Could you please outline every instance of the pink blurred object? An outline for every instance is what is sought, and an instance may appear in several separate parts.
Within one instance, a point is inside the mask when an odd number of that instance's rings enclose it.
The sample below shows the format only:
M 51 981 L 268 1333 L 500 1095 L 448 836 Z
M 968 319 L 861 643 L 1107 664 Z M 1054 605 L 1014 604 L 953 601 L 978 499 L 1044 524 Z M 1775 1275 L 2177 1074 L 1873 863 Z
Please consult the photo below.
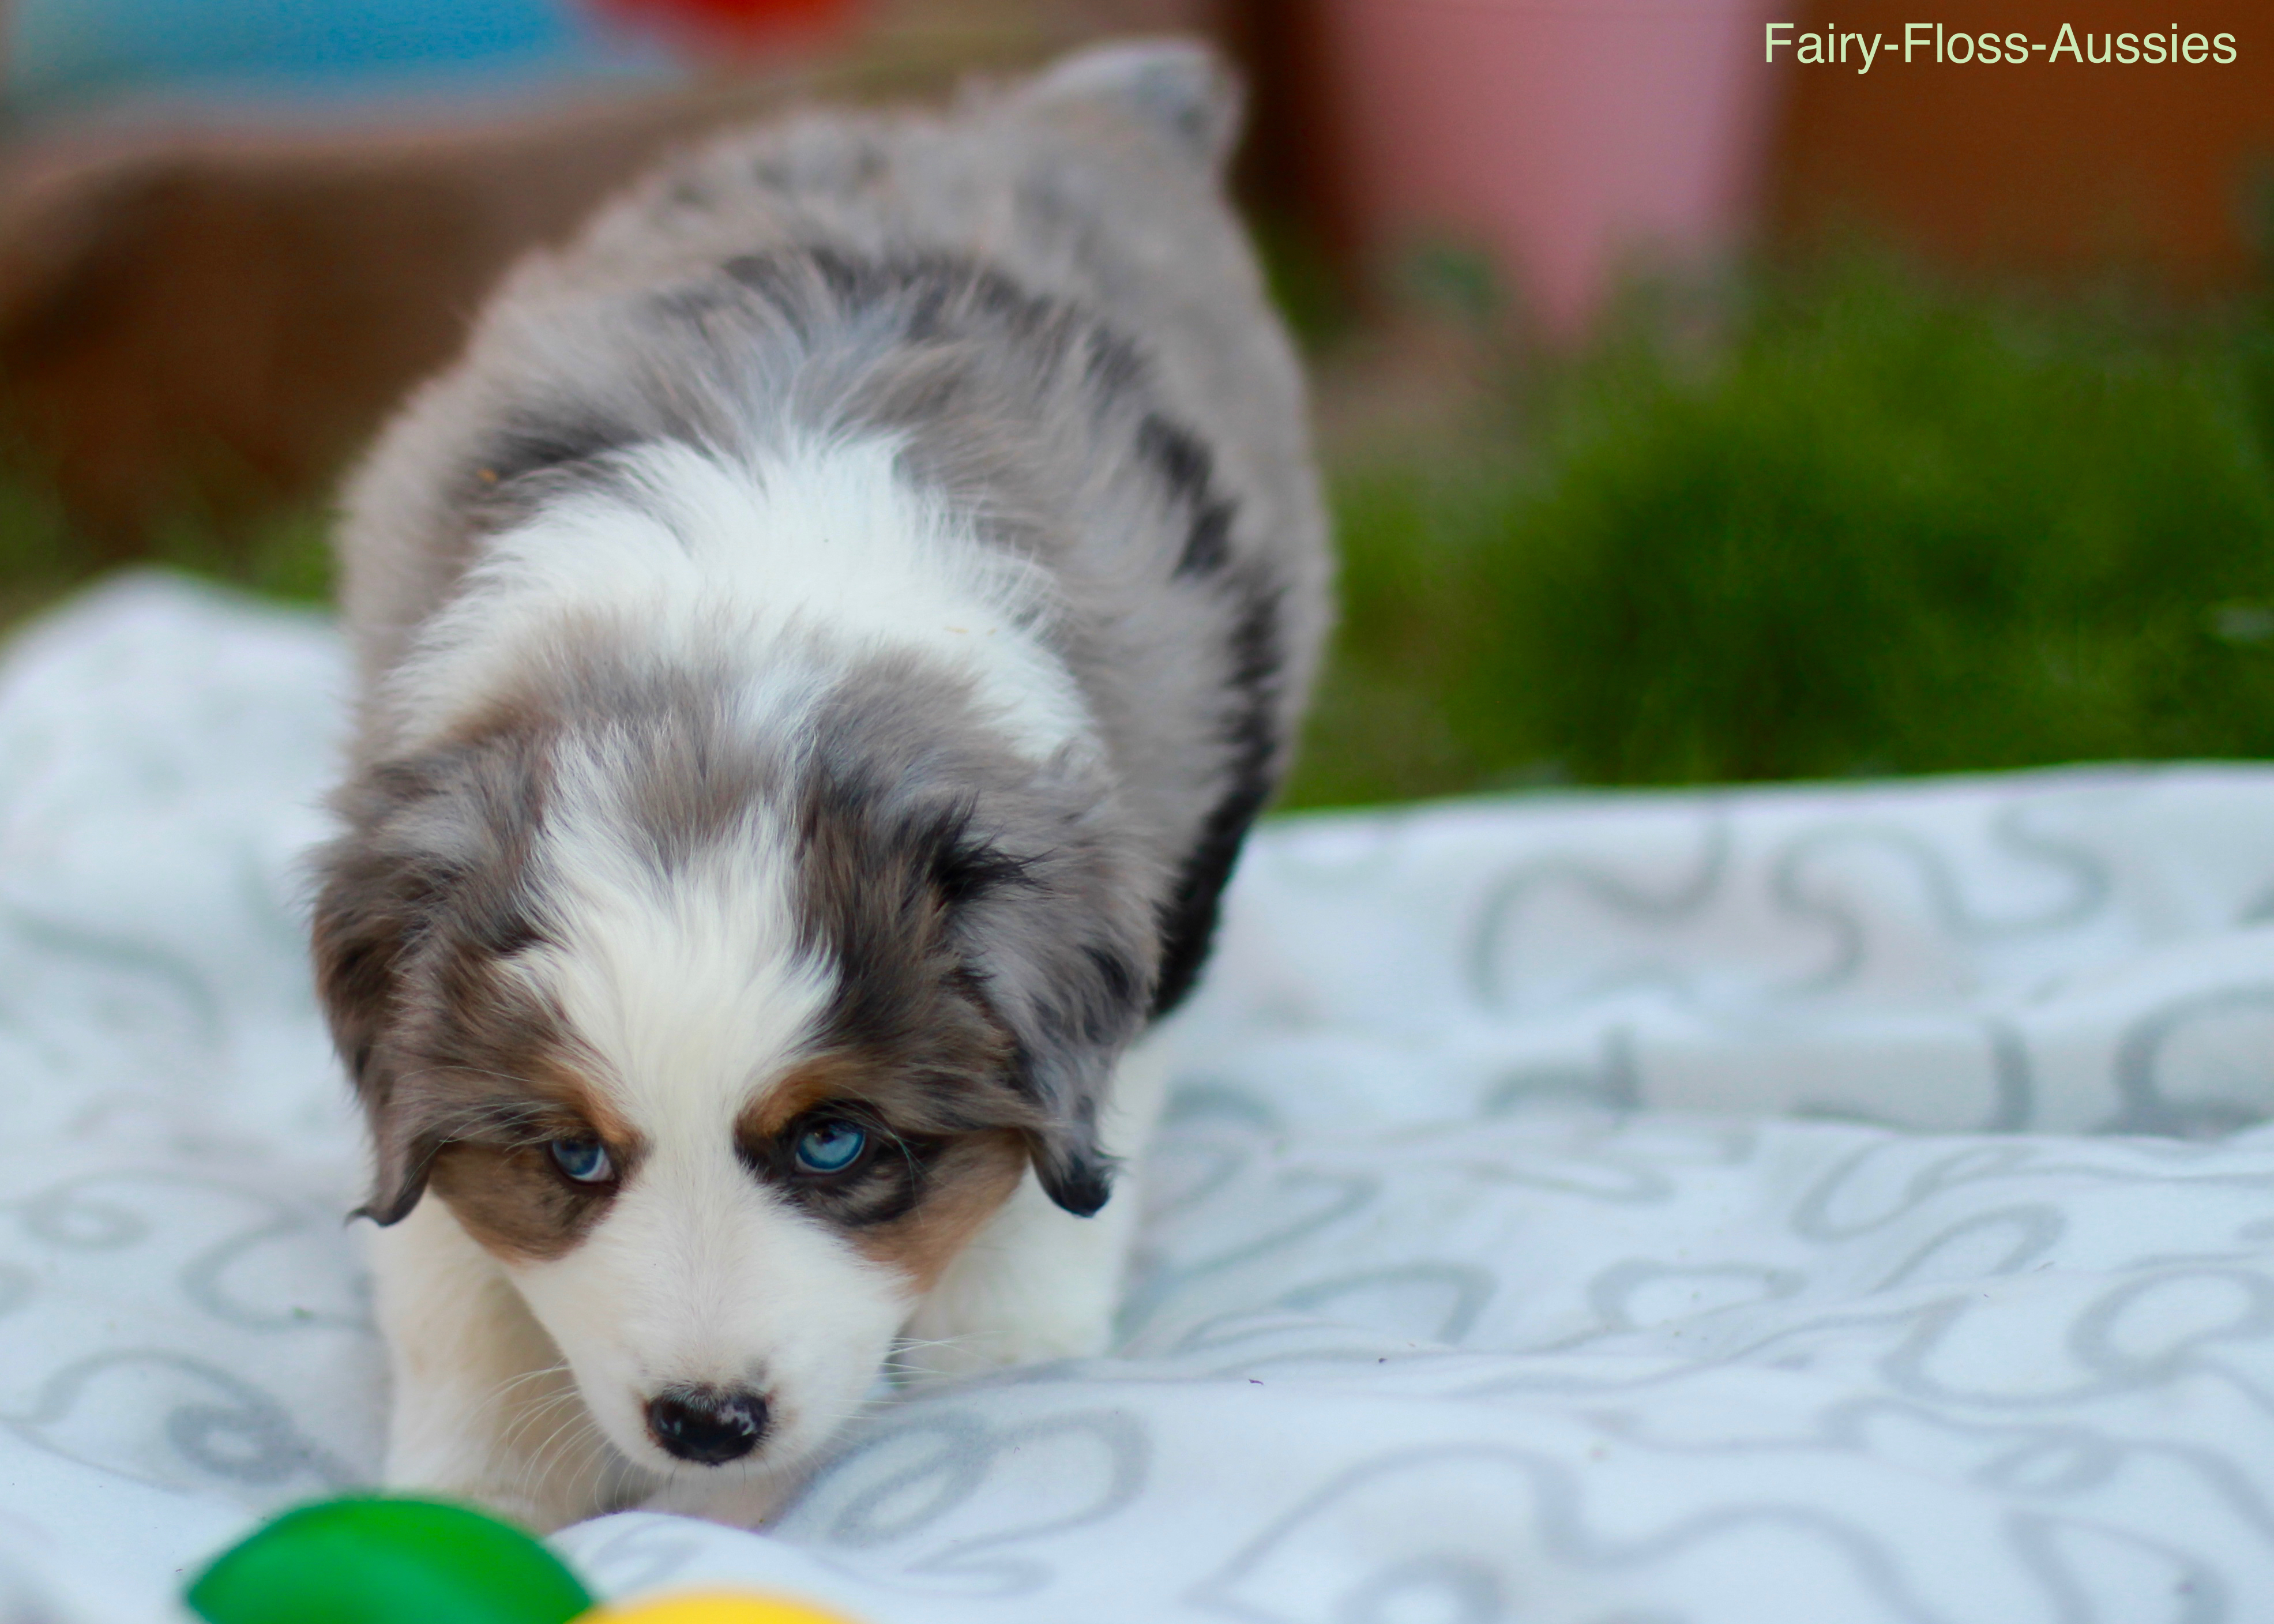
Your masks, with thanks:
M 1741 246 L 1758 206 L 1769 124 L 1781 78 L 1764 59 L 1764 24 L 1779 14 L 1773 0 L 1323 0 L 1327 69 L 1342 110 L 1353 223 L 1367 248 L 1376 252 L 1449 239 L 1488 249 L 1547 335 L 1565 341 L 1582 335 L 1628 254 L 1680 263 L 1714 262 Z

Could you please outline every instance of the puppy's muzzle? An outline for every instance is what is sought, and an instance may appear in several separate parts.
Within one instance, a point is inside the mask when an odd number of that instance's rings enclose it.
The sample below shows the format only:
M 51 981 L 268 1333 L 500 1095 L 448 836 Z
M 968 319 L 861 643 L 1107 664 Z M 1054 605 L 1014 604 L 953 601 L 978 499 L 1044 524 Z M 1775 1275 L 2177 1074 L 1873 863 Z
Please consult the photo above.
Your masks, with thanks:
M 649 1432 L 659 1447 L 679 1459 L 705 1465 L 719 1465 L 748 1455 L 760 1442 L 767 1427 L 768 1408 L 763 1396 L 747 1389 L 723 1389 L 708 1386 L 681 1386 L 666 1389 L 648 1402 L 646 1412 Z

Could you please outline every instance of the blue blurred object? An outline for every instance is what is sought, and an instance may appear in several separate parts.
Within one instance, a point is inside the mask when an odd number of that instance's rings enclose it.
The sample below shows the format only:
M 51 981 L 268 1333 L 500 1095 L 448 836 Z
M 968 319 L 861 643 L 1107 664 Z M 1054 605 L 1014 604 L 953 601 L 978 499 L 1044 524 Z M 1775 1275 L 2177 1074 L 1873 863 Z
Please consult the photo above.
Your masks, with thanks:
M 15 0 L 5 61 L 5 95 L 13 114 L 34 117 L 154 99 L 168 103 L 323 105 L 423 95 L 540 91 L 584 82 L 670 77 L 674 64 L 659 45 L 605 27 L 568 0 Z

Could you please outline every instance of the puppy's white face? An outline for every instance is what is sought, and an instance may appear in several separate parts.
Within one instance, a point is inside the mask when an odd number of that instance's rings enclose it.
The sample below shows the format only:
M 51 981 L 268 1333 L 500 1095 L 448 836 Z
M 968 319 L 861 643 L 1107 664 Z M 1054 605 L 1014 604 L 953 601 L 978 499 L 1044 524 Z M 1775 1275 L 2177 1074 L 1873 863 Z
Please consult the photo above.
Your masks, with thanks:
M 1152 1001 L 1165 875 L 1157 856 L 1123 826 L 1069 674 L 1042 641 L 1047 606 L 1038 572 L 901 479 L 888 441 L 794 449 L 760 470 L 659 444 L 560 477 L 524 524 L 501 535 L 387 688 L 396 753 L 359 772 L 342 796 L 350 830 L 328 853 L 313 932 L 320 990 L 373 1126 L 380 1223 L 436 1198 L 501 1261 L 568 1361 L 593 1418 L 628 1460 L 657 1471 L 784 1472 L 822 1443 L 869 1389 L 904 1317 L 1031 1167 L 1047 1194 L 1072 1213 L 1096 1212 L 1111 1184 L 1095 1130 L 1105 1078 Z
M 629 1460 L 664 1474 L 707 1469 L 764 1473 L 791 1469 L 809 1456 L 856 1408 L 907 1310 L 915 1282 L 799 1213 L 793 1202 L 757 1187 L 735 1161 L 729 1132 L 718 1135 L 726 1148 L 686 1143 L 649 1157 L 579 1243 L 556 1257 L 508 1264 L 518 1288 L 570 1365 L 587 1407 L 609 1441 Z
M 611 763 L 570 750 L 555 757 L 553 805 L 527 869 L 548 925 L 531 941 L 464 957 L 455 1068 L 490 1078 L 435 1156 L 429 1188 L 499 1259 L 568 1362 L 592 1418 L 627 1459 L 654 1472 L 774 1476 L 806 1461 L 859 1405 L 915 1302 L 1023 1175 L 1027 1155 L 1014 1098 L 995 1082 L 1010 1047 L 977 1000 L 959 996 L 954 977 L 923 974 L 930 901 L 898 922 L 910 955 L 875 989 L 847 988 L 845 956 L 821 951 L 801 922 L 799 851 L 763 802 L 743 802 L 700 845 L 659 862 Z M 889 998 L 889 1019 L 847 1018 Z

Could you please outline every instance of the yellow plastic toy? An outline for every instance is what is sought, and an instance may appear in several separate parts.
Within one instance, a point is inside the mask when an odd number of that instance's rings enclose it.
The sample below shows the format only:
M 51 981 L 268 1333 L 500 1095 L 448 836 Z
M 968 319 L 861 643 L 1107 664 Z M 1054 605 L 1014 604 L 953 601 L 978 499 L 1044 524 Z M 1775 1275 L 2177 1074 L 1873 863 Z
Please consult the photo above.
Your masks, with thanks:
M 859 1624 L 845 1615 L 783 1598 L 705 1590 L 652 1599 L 621 1607 L 601 1607 L 585 1614 L 575 1624 Z

